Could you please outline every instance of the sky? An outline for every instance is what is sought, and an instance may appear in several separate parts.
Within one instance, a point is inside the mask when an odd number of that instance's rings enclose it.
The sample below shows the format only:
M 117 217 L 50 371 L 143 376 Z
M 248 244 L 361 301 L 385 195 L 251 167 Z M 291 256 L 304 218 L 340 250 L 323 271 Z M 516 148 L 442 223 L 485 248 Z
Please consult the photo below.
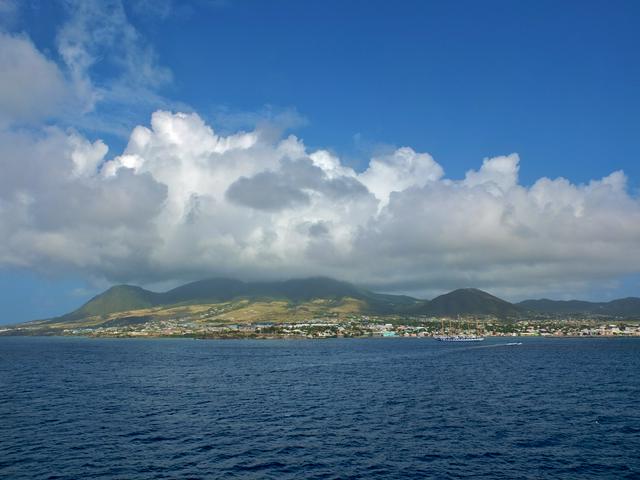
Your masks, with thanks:
M 640 295 L 640 35 L 640 3 L 633 1 L 441 1 L 390 1 L 107 0 L 0 0 L 0 298 L 0 324 L 53 316 L 70 311 L 112 284 L 127 283 L 162 290 L 192 280 L 220 276 L 252 280 L 331 276 L 381 291 L 429 298 L 458 287 L 478 287 L 512 301 L 539 297 L 601 300 Z

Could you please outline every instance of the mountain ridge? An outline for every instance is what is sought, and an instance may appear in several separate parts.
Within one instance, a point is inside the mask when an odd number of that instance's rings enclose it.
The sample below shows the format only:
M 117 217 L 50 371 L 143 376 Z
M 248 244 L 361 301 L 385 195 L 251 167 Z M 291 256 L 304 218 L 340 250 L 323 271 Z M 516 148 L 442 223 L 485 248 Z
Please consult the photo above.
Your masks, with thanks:
M 461 288 L 439 296 L 428 302 L 422 310 L 425 314 L 429 314 L 435 316 L 444 316 L 448 317 L 452 316 L 473 314 L 492 315 L 504 317 L 516 316 L 524 312 L 522 310 L 511 303 L 476 288 Z
M 563 314 L 567 313 L 604 314 L 623 316 L 640 315 L 640 298 L 632 297 L 605 302 L 561 301 L 545 299 L 527 300 L 514 304 L 476 288 L 461 288 L 436 297 L 431 300 L 418 299 L 409 296 L 377 293 L 350 283 L 325 277 L 312 277 L 286 280 L 246 282 L 236 279 L 217 277 L 188 283 L 163 292 L 155 292 L 133 285 L 116 285 L 95 296 L 77 309 L 67 314 L 42 322 L 78 322 L 90 317 L 102 317 L 123 312 L 183 305 L 212 304 L 242 300 L 253 302 L 271 302 L 282 301 L 294 305 L 320 300 L 337 302 L 349 299 L 359 302 L 362 313 L 376 314 L 423 315 L 438 317 L 456 317 L 462 315 L 492 315 L 502 319 L 514 318 L 531 313 L 543 313 Z
M 71 321 L 95 315 L 104 315 L 126 311 L 163 306 L 205 303 L 216 303 L 240 299 L 261 300 L 283 300 L 291 302 L 302 302 L 317 299 L 336 299 L 351 298 L 365 302 L 371 307 L 371 311 L 382 313 L 394 313 L 399 308 L 409 309 L 419 305 L 425 301 L 402 295 L 379 294 L 349 283 L 324 277 L 310 277 L 306 278 L 267 282 L 244 282 L 239 280 L 223 278 L 211 278 L 188 283 L 164 292 L 154 292 L 134 285 L 116 285 L 93 297 L 78 309 L 50 320 L 55 321 L 65 320 Z
M 640 298 L 636 297 L 628 297 L 605 302 L 594 302 L 579 300 L 551 300 L 546 298 L 533 300 L 525 300 L 514 304 L 527 310 L 541 313 L 554 314 L 597 314 L 615 316 L 627 316 L 640 315 Z

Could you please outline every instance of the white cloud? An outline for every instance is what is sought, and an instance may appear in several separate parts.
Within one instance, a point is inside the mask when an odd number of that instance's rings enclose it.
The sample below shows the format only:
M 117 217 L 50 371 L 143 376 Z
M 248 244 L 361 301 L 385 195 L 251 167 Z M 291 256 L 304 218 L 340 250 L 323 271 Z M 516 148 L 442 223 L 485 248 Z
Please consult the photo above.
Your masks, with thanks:
M 5 123 L 24 122 L 40 120 L 57 112 L 62 106 L 69 93 L 62 73 L 55 63 L 40 53 L 29 39 L 23 36 L 14 36 L 0 32 L 0 102 L 0 122 Z
M 380 201 L 382 206 L 387 204 L 391 193 L 405 190 L 412 186 L 422 187 L 426 184 L 440 179 L 444 172 L 441 166 L 435 162 L 429 154 L 416 152 L 408 147 L 403 147 L 388 155 L 372 158 L 368 168 L 359 178 Z
M 481 185 L 485 188 L 492 191 L 497 195 L 503 194 L 516 186 L 518 181 L 519 159 L 518 154 L 512 154 L 507 156 L 501 156 L 489 159 L 485 159 L 481 167 L 478 171 L 470 170 L 466 173 L 464 184 L 470 187 Z
M 152 95 L 152 89 L 171 81 L 171 72 L 158 64 L 155 52 L 144 40 L 128 19 L 123 6 L 120 0 L 69 0 L 67 4 L 70 16 L 67 22 L 62 26 L 57 35 L 58 51 L 67 66 L 72 80 L 87 102 L 85 107 L 88 112 L 94 108 L 96 102 L 102 100 L 120 102 L 130 102 L 135 93 L 144 96 Z M 99 85 L 95 85 L 91 77 L 91 70 L 99 62 L 110 66 L 112 74 L 102 77 Z
M 215 130 L 196 114 L 155 111 L 149 124 L 130 128 L 130 115 L 172 106 L 158 93 L 173 75 L 159 63 L 155 53 L 129 19 L 120 0 L 66 0 L 67 19 L 56 35 L 59 62 L 41 52 L 26 35 L 0 34 L 0 267 L 16 266 L 49 271 L 74 270 L 109 281 L 158 282 L 222 275 L 259 278 L 325 274 L 380 288 L 426 295 L 461 286 L 474 286 L 514 296 L 570 292 L 610 283 L 623 275 L 640 273 L 640 201 L 627 191 L 625 174 L 619 171 L 579 186 L 563 178 L 541 178 L 529 187 L 518 183 L 519 156 L 515 154 L 485 159 L 477 170 L 469 170 L 463 179 L 446 178 L 443 168 L 428 154 L 405 147 L 371 158 L 365 171 L 356 172 L 329 150 L 309 150 L 297 136 L 282 137 L 286 128 L 306 122 L 295 110 L 267 109 L 256 114 L 221 111 L 214 116 L 233 134 Z M 42 126 L 51 119 L 90 130 L 129 135 L 126 150 L 110 158 L 107 144 L 71 129 Z M 17 3 L 0 0 L 0 14 L 18 18 Z M 156 16 L 164 17 L 178 7 L 170 2 L 157 2 Z M 142 15 L 155 2 L 135 2 L 133 12 Z
M 133 118 L 145 118 L 155 109 L 162 107 L 188 109 L 185 105 L 165 99 L 160 92 L 172 79 L 171 71 L 159 64 L 155 51 L 129 20 L 121 0 L 65 0 L 62 4 L 66 17 L 55 37 L 56 54 L 43 54 L 26 34 L 0 33 L 0 126 L 32 124 L 45 120 L 67 125 L 82 125 L 82 129 L 125 136 L 129 134 Z M 14 2 L 0 2 L 0 15 L 5 16 L 10 13 L 16 18 L 20 10 Z
M 95 174 L 106 148 L 101 142 L 90 143 L 73 132 L 67 133 L 55 128 L 48 128 L 42 131 L 0 131 L 0 239 L 0 266 L 16 265 L 54 271 L 71 268 L 86 271 L 104 271 L 103 275 L 121 268 L 128 262 L 138 263 L 138 253 L 159 240 L 152 220 L 161 211 L 167 188 L 148 175 L 137 175 L 126 169 L 107 179 Z
M 83 137 L 76 134 L 71 134 L 68 139 L 72 149 L 71 158 L 74 164 L 73 171 L 74 175 L 79 176 L 94 175 L 97 171 L 99 166 L 104 159 L 109 149 L 100 139 L 92 143 Z
M 159 111 L 153 114 L 150 125 L 134 127 L 124 153 L 107 160 L 107 146 L 98 140 L 91 141 L 75 133 L 52 128 L 36 132 L 0 132 L 0 266 L 16 265 L 49 270 L 72 269 L 112 281 L 153 282 L 227 275 L 249 278 L 285 277 L 318 274 L 329 275 L 390 290 L 427 294 L 445 289 L 470 285 L 516 296 L 572 292 L 640 271 L 640 201 L 628 193 L 622 171 L 580 186 L 565 179 L 542 178 L 529 187 L 518 184 L 518 155 L 485 159 L 481 167 L 459 180 L 446 178 L 442 167 L 429 155 L 404 147 L 386 156 L 373 158 L 361 174 L 343 165 L 337 156 L 324 150 L 310 151 L 295 135 L 276 139 L 268 128 L 222 136 L 196 115 Z

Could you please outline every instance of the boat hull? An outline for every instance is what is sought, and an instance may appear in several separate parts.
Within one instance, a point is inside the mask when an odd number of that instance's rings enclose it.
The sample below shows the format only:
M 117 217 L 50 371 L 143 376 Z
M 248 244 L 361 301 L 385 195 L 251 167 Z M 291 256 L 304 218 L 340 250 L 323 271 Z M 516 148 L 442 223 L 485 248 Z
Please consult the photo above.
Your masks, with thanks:
M 444 342 L 475 342 L 484 341 L 485 339 L 484 337 L 472 336 L 441 336 L 439 337 L 434 337 L 436 340 Z

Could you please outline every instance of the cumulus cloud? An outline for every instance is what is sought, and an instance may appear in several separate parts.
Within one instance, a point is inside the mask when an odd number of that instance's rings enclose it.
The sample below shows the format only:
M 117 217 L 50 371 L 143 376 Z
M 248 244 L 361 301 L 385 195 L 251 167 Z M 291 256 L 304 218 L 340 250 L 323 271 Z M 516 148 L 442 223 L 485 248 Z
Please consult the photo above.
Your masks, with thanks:
M 512 154 L 507 156 L 501 156 L 489 159 L 485 159 L 481 167 L 478 171 L 470 170 L 465 174 L 464 184 L 471 187 L 481 185 L 488 190 L 492 190 L 497 196 L 516 186 L 518 180 L 519 158 L 517 154 Z
M 369 193 L 365 186 L 356 179 L 350 176 L 336 176 L 334 168 L 325 164 L 325 169 L 317 166 L 311 158 L 304 158 L 293 161 L 285 157 L 282 161 L 278 172 L 269 171 L 261 172 L 250 178 L 242 177 L 233 183 L 227 190 L 227 198 L 233 202 L 260 210 L 278 210 L 309 204 L 311 195 L 316 195 L 339 201 L 354 196 L 365 195 Z
M 0 91 L 0 122 L 5 124 L 11 122 L 25 122 L 43 119 L 57 112 L 69 94 L 63 74 L 55 63 L 40 53 L 30 40 L 23 36 L 15 36 L 0 32 Z
M 289 182 L 290 178 L 285 175 L 280 175 L 273 172 L 262 172 L 250 178 L 242 177 L 233 183 L 227 191 L 227 197 L 233 202 L 260 210 L 280 210 L 286 208 L 292 208 L 297 205 L 308 204 L 310 200 L 308 195 L 300 188 Z
M 272 278 L 324 274 L 358 282 L 383 290 L 424 294 L 469 285 L 517 296 L 574 291 L 640 271 L 640 202 L 627 191 L 625 174 L 620 171 L 579 186 L 566 179 L 541 178 L 529 187 L 518 182 L 519 157 L 515 154 L 485 159 L 477 170 L 471 170 L 461 179 L 446 178 L 443 168 L 429 155 L 406 147 L 372 159 L 361 173 L 343 165 L 339 157 L 324 150 L 311 151 L 296 136 L 278 137 L 259 129 L 222 136 L 196 114 L 156 111 L 149 126 L 135 126 L 124 151 L 109 158 L 105 143 L 53 127 L 37 132 L 6 131 L 0 134 L 0 155 L 3 175 L 0 179 L 0 266 L 16 265 L 48 270 L 71 269 L 111 281 L 150 282 L 228 275 L 245 278 Z
M 21 4 L 0 1 L 0 126 L 21 125 L 36 125 L 42 121 L 53 121 L 67 125 L 81 125 L 86 130 L 127 136 L 130 132 L 132 118 L 146 118 L 151 111 L 160 107 L 188 109 L 185 105 L 165 99 L 160 92 L 172 79 L 171 71 L 159 63 L 155 51 L 130 21 L 121 0 L 66 0 L 60 3 L 65 20 L 55 34 L 54 51 L 43 54 L 26 34 L 21 32 L 18 26 L 12 27 L 17 33 L 2 32 L 13 23 L 3 19 L 9 13 L 17 17 Z
M 67 19 L 56 35 L 57 59 L 40 51 L 25 34 L 0 33 L 0 210 L 0 268 L 17 266 L 50 272 L 72 271 L 108 281 L 146 283 L 187 280 L 222 274 L 251 279 L 327 275 L 385 290 L 428 296 L 452 288 L 471 285 L 516 297 L 552 293 L 574 292 L 640 272 L 640 201 L 628 192 L 625 175 L 621 170 L 579 186 L 563 178 L 542 178 L 528 187 L 518 182 L 519 158 L 516 154 L 488 158 L 461 179 L 447 178 L 443 167 L 430 155 L 405 146 L 372 158 L 361 172 L 354 170 L 328 149 L 310 150 L 299 137 L 282 135 L 286 128 L 306 121 L 294 110 L 270 110 L 252 114 L 221 111 L 215 115 L 226 129 L 215 129 L 196 114 L 156 110 L 149 124 L 130 128 L 124 114 L 169 105 L 157 92 L 171 81 L 172 73 L 159 63 L 153 50 L 130 21 L 120 0 L 66 0 Z M 105 142 L 74 129 L 46 126 L 52 118 L 65 125 L 82 124 L 86 131 L 125 132 L 129 142 L 123 151 L 111 152 Z M 173 2 L 157 3 L 160 18 L 176 8 Z M 0 1 L 0 13 L 17 13 L 16 3 Z M 139 13 L 148 9 L 148 2 L 137 2 L 132 11 Z
M 429 182 L 433 182 L 440 179 L 444 173 L 442 167 L 434 161 L 430 155 L 425 153 L 417 153 L 409 147 L 402 147 L 389 155 L 372 158 L 368 168 L 360 177 L 363 182 L 380 201 L 382 206 L 388 204 L 390 193 L 402 191 L 412 186 L 423 186 Z
M 3 132 L 0 136 L 0 156 L 3 174 L 0 179 L 0 266 L 18 266 L 55 271 L 59 269 L 78 269 L 86 271 L 96 267 L 114 272 L 130 261 L 138 263 L 138 253 L 159 240 L 152 221 L 159 213 L 166 195 L 166 186 L 157 182 L 149 175 L 135 175 L 130 169 L 123 169 L 112 177 L 104 178 L 97 175 L 97 164 L 107 149 L 100 141 L 91 143 L 72 132 L 64 132 L 53 127 L 41 132 Z

